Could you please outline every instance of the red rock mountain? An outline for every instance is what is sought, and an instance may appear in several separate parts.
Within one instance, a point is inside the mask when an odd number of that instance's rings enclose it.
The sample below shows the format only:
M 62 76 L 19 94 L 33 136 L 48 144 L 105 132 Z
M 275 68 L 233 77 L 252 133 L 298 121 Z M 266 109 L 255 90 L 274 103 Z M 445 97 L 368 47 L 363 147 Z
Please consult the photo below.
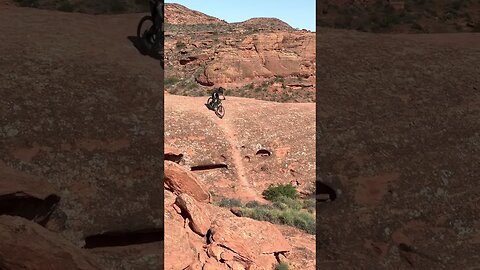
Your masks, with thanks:
M 167 3 L 164 8 L 165 10 L 165 23 L 170 24 L 183 24 L 187 25 L 204 24 L 226 24 L 226 22 L 217 18 L 207 15 L 201 12 L 189 9 L 179 4 Z
M 166 16 L 168 21 L 175 21 L 179 23 L 167 25 L 165 38 L 166 90 L 172 94 L 193 95 L 203 95 L 213 87 L 222 86 L 229 90 L 229 95 L 240 96 L 277 101 L 310 102 L 315 100 L 315 33 L 301 30 L 295 30 L 283 21 L 273 18 L 254 18 L 240 23 L 226 23 L 217 19 L 212 25 L 212 17 L 201 15 L 184 7 L 166 5 Z M 187 26 L 179 22 L 188 22 Z

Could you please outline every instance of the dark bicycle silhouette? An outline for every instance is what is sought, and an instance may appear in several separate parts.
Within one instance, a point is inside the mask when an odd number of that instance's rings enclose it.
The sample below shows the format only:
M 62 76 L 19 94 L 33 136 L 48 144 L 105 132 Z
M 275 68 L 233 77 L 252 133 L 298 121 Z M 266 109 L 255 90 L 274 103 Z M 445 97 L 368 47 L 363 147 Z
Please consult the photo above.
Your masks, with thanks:
M 223 99 L 217 98 L 219 99 L 215 100 L 211 97 L 209 97 L 206 104 L 207 108 L 214 111 L 216 115 L 220 118 L 223 118 L 225 114 L 225 110 L 223 106 L 221 101 L 224 100 L 225 100 L 225 96 L 223 96 Z
M 152 15 L 145 15 L 140 21 L 137 27 L 137 39 L 142 42 L 144 54 L 145 53 L 160 59 L 163 67 L 163 33 L 155 26 Z M 159 42 L 159 51 L 154 51 L 154 46 L 156 42 Z M 156 40 L 159 39 L 159 41 Z

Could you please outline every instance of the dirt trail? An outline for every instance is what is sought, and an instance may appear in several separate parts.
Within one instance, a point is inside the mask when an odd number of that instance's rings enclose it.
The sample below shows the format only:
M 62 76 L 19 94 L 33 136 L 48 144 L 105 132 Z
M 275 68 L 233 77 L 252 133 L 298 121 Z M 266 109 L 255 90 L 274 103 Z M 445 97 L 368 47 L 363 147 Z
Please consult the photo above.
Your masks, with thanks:
M 251 188 L 250 183 L 248 180 L 243 163 L 239 147 L 239 141 L 236 136 L 235 129 L 227 116 L 225 116 L 219 124 L 223 131 L 231 147 L 232 152 L 232 158 L 238 173 L 239 186 L 237 186 L 237 193 L 240 199 L 246 202 L 255 200 L 264 203 L 268 203 L 264 198 Z M 207 113 L 214 113 L 211 111 L 204 111 Z
M 194 111 L 203 114 L 211 121 L 215 123 L 219 127 L 220 127 L 225 136 L 224 137 L 228 142 L 231 147 L 231 155 L 233 164 L 237 170 L 238 178 L 238 184 L 235 188 L 237 197 L 243 202 L 256 201 L 264 203 L 269 202 L 263 198 L 263 196 L 253 189 L 248 179 L 240 150 L 240 144 L 237 136 L 237 132 L 231 117 L 228 116 L 236 114 L 234 106 L 228 106 L 228 101 L 224 102 L 226 109 L 226 113 L 223 119 L 219 119 L 214 112 L 209 110 L 205 107 L 206 97 L 190 97 L 170 95 L 166 93 L 165 96 L 165 106 L 167 107 L 171 104 L 181 104 L 180 109 Z M 229 97 L 229 100 L 233 100 L 237 103 L 244 99 Z

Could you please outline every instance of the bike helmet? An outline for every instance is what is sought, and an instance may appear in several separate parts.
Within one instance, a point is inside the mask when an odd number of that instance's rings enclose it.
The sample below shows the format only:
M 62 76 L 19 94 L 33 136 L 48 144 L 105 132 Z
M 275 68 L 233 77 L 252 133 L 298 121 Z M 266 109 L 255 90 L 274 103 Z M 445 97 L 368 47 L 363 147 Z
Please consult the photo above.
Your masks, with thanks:
M 219 93 L 222 93 L 223 94 L 225 90 L 223 87 L 219 87 L 218 89 Z

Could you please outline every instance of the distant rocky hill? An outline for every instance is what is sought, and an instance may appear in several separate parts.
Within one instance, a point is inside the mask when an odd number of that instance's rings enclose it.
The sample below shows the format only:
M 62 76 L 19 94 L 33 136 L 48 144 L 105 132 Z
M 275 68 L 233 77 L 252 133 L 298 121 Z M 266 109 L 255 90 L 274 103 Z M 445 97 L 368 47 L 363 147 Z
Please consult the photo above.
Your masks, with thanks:
M 293 28 L 285 22 L 279 19 L 275 18 L 254 18 L 238 23 L 240 26 L 247 27 L 252 27 L 260 29 L 272 29 L 290 31 L 288 30 L 293 30 Z
M 175 4 L 165 4 L 165 22 L 169 24 L 188 24 L 186 25 L 195 24 L 226 24 L 226 22 L 217 18 L 210 16 L 198 11 L 192 10 L 183 6 L 179 4 Z
M 276 18 L 253 18 L 244 22 L 230 23 L 214 18 L 179 5 L 166 4 L 165 51 L 166 76 L 165 87 L 167 91 L 174 94 L 191 95 L 206 95 L 213 87 L 222 86 L 228 89 L 228 95 L 232 95 L 286 102 L 310 102 L 315 100 L 315 33 L 304 30 L 298 30 L 294 29 L 286 23 Z

